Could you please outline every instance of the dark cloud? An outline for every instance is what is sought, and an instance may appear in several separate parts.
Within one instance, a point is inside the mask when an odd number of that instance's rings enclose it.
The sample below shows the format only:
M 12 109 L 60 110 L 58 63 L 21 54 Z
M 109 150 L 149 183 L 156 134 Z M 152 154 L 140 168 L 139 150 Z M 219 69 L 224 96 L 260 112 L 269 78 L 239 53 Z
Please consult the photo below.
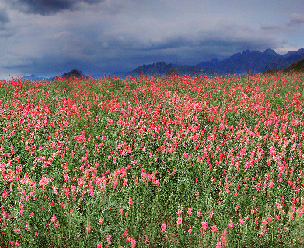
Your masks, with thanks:
M 7 0 L 7 2 L 20 11 L 26 13 L 32 13 L 42 15 L 44 16 L 49 15 L 55 14 L 66 9 L 73 10 L 77 9 L 77 5 L 80 3 L 94 4 L 102 2 L 104 2 L 104 0 Z
M 76 68 L 82 71 L 85 75 L 122 73 L 126 73 L 143 64 L 149 64 L 157 62 L 176 63 L 176 59 L 179 65 L 195 65 L 201 62 L 210 60 L 213 58 L 223 59 L 228 57 L 235 53 L 248 49 L 252 51 L 263 51 L 269 47 L 275 48 L 278 45 L 274 39 L 270 37 L 259 37 L 259 35 L 249 37 L 245 36 L 236 38 L 232 36 L 222 37 L 222 31 L 218 32 L 215 31 L 202 34 L 198 37 L 194 38 L 190 36 L 186 37 L 180 36 L 169 38 L 163 38 L 162 41 L 153 41 L 139 40 L 137 36 L 113 37 L 104 38 L 104 42 L 84 36 L 77 39 L 78 36 L 66 35 L 51 42 L 61 45 L 63 49 L 52 49 L 43 51 L 43 56 L 23 59 L 21 57 L 11 58 L 11 62 L 7 65 L 3 65 L 4 68 L 19 71 L 21 76 L 29 72 L 39 76 L 49 76 L 60 75 L 71 70 Z M 8 64 L 9 58 L 6 61 Z
M 130 50 L 137 51 L 145 52 L 148 51 L 160 51 L 173 49 L 177 49 L 193 45 L 192 41 L 191 41 L 185 37 L 183 37 L 179 36 L 179 37 L 166 38 L 162 41 L 152 42 L 142 43 L 138 41 L 131 41 L 127 42 L 127 46 L 129 46 Z
M 271 32 L 280 32 L 284 30 L 284 29 L 280 24 L 276 23 L 261 23 L 260 25 L 260 29 L 264 31 Z
M 296 13 L 292 13 L 294 14 L 291 14 L 290 19 L 287 23 L 287 26 L 292 27 L 300 27 L 300 25 L 304 23 L 304 16 L 300 14 Z
M 5 9 L 0 9 L 0 24 L 2 24 L 2 25 L 8 22 L 9 22 L 9 17 Z

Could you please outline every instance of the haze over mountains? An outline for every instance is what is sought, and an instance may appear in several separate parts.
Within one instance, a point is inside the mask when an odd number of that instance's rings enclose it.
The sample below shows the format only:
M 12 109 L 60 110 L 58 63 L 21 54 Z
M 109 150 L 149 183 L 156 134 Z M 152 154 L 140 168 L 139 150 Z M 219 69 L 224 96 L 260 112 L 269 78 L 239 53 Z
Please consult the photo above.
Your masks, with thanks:
M 201 73 L 205 73 L 210 76 L 233 74 L 244 74 L 250 71 L 253 73 L 262 73 L 269 69 L 285 69 L 294 63 L 304 59 L 304 48 L 302 48 L 297 51 L 290 51 L 284 55 L 280 55 L 271 49 L 267 49 L 263 52 L 246 50 L 241 53 L 234 54 L 228 58 L 220 61 L 216 58 L 209 61 L 199 63 L 195 66 L 189 66 L 185 65 L 181 66 L 172 63 L 168 64 L 164 62 L 157 62 L 152 64 L 139 66 L 127 74 L 114 74 L 117 76 L 126 77 L 137 77 L 141 75 L 145 76 L 156 75 L 154 76 L 162 75 L 160 76 L 166 75 L 166 72 L 173 69 L 181 75 L 188 75 L 193 76 Z M 38 80 L 45 79 L 42 77 L 37 77 L 34 75 L 21 77 L 24 79 L 34 79 Z M 94 77 L 103 77 L 105 74 L 96 74 L 94 75 L 88 75 Z M 86 76 L 80 71 L 78 72 L 83 76 Z M 55 78 L 55 76 L 47 79 L 51 80 Z M 57 77 L 64 77 L 62 74 Z

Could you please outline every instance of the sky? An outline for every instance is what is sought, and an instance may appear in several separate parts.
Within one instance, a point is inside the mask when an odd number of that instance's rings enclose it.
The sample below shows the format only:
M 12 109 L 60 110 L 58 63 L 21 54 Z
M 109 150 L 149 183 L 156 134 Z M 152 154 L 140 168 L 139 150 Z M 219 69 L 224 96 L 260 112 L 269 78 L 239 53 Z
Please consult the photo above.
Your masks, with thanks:
M 213 58 L 224 59 L 235 53 L 249 49 L 251 51 L 263 51 L 270 48 L 281 54 L 304 48 L 304 0 L 215 0 L 211 1 L 201 0 L 0 0 L 0 79 L 30 75 L 49 77 L 62 74 L 76 68 L 86 75 L 103 74 L 111 75 L 129 72 L 141 65 L 162 62 L 192 66 L 204 61 L 208 61 Z

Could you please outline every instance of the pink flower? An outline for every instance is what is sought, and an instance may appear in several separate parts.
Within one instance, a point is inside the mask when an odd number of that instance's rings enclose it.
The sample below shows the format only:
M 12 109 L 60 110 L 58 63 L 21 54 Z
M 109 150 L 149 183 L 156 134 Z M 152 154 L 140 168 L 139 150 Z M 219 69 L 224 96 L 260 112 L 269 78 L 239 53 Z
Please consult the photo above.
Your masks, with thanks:
M 129 202 L 128 202 L 130 206 L 134 203 L 133 202 L 130 196 L 129 198 Z
M 190 218 L 192 211 L 192 210 L 193 209 L 189 208 L 188 209 L 187 213 Z
M 136 240 L 135 239 L 131 239 L 131 247 L 134 248 L 136 245 Z
M 57 219 L 57 218 L 53 213 L 52 219 L 51 217 L 51 221 L 56 221 Z
M 2 196 L 4 200 L 8 195 L 8 192 L 4 191 L 3 190 Z
M 92 230 L 92 226 L 87 225 L 86 230 L 88 232 Z
M 216 246 L 216 248 L 221 248 L 221 242 L 218 242 Z
M 182 218 L 181 217 L 177 217 L 177 221 L 176 222 L 178 225 L 182 223 Z
M 229 222 L 228 227 L 232 229 L 233 227 L 233 223 L 230 219 L 230 224 Z
M 111 236 L 109 235 L 108 234 L 106 240 L 109 245 L 111 244 Z
M 123 209 L 119 209 L 119 215 L 123 215 Z
M 125 229 L 123 234 L 121 236 L 125 238 L 127 237 L 127 235 L 128 231 Z
M 166 225 L 164 220 L 163 219 L 162 229 L 163 233 L 166 229 Z
M 227 231 L 225 228 L 221 236 L 221 241 L 224 242 L 225 242 Z
M 58 194 L 57 190 L 57 186 L 56 188 L 53 184 L 52 186 L 54 194 Z
M 207 229 L 207 222 L 201 222 L 201 225 L 204 231 L 208 230 Z
M 141 176 L 143 181 L 145 179 L 147 178 L 147 173 L 146 172 L 142 172 Z
M 16 166 L 16 173 L 19 174 L 22 172 L 22 166 Z
M 5 211 L 1 213 L 2 217 L 5 219 L 7 217 L 7 213 Z
M 217 230 L 217 228 L 215 224 L 213 224 L 211 228 L 213 234 L 215 234 L 215 233 Z
M 137 187 L 138 183 L 138 179 L 137 177 L 134 181 L 134 182 Z
M 302 216 L 303 212 L 301 209 L 297 209 L 296 211 L 298 215 L 298 216 Z
M 212 218 L 213 214 L 213 208 L 211 208 L 211 210 L 209 214 L 209 218 Z
M 54 180 L 52 179 L 54 178 L 50 178 L 42 177 L 40 181 L 40 184 L 43 190 L 44 190 L 45 185 L 46 185 Z
M 101 225 L 103 223 L 103 219 L 104 218 L 100 217 L 99 222 Z
M 189 234 L 193 233 L 192 232 L 192 227 L 190 227 L 190 229 L 188 231 Z
M 67 181 L 69 178 L 68 174 L 66 172 L 64 175 L 64 181 Z
M 239 218 L 239 221 L 241 225 L 244 223 L 243 219 L 241 218 Z
M 197 216 L 199 219 L 201 215 L 200 208 L 197 212 Z

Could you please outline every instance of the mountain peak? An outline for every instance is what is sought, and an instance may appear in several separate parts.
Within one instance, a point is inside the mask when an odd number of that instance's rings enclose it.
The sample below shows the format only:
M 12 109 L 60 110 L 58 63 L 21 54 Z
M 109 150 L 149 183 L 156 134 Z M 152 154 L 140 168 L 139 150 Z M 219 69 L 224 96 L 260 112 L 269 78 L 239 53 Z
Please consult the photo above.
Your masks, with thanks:
M 298 53 L 303 54 L 304 54 L 304 48 L 300 48 L 298 51 Z
M 274 55 L 278 55 L 275 51 L 269 48 L 267 49 L 263 52 L 263 54 Z
M 242 52 L 243 56 L 245 54 L 250 54 L 251 53 L 249 49 L 246 50 Z

